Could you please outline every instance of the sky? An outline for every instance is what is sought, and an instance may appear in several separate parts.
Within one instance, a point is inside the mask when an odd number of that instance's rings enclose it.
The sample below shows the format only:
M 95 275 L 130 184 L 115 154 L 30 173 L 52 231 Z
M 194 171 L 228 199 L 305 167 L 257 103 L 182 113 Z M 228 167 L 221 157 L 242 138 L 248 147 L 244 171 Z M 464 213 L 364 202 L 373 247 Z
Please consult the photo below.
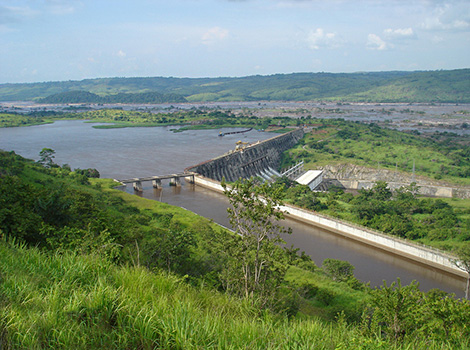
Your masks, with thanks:
M 470 68 L 470 0 L 183 0 L 0 0 L 0 83 L 9 83 L 78 80 L 103 77 L 233 77 L 301 72 L 319 72 L 346 73 L 364 71 L 407 71 Z

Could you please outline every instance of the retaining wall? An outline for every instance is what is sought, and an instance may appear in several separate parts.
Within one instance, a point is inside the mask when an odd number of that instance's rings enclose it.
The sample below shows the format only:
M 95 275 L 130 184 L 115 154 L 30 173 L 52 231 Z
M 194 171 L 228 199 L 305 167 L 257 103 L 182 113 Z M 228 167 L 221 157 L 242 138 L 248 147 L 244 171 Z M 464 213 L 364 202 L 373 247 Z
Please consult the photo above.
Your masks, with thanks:
M 324 173 L 324 180 L 328 182 L 345 188 L 357 190 L 362 189 L 370 189 L 374 186 L 376 181 L 383 181 L 387 182 L 390 189 L 394 190 L 404 186 L 408 186 L 411 182 L 416 182 L 419 187 L 419 194 L 426 196 L 453 198 L 461 198 L 466 199 L 470 198 L 470 187 L 457 187 L 437 181 L 420 176 L 414 176 L 411 175 L 387 169 L 375 169 L 349 164 L 340 164 L 338 165 L 328 165 L 320 168 Z
M 384 250 L 439 269 L 458 276 L 466 278 L 468 273 L 457 268 L 451 261 L 456 258 L 439 250 L 421 246 L 411 242 L 393 237 L 349 223 L 289 205 L 285 205 L 279 208 L 288 216 L 311 225 L 323 228 L 327 230 Z M 219 182 L 199 176 L 195 176 L 195 184 L 219 192 L 223 192 L 223 189 Z

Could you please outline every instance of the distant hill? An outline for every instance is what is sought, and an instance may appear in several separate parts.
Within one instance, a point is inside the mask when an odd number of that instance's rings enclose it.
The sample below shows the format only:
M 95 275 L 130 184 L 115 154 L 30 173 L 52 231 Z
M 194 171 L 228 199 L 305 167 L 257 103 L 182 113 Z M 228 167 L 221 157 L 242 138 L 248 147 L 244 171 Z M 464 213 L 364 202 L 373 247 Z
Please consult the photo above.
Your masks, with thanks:
M 118 102 L 129 103 L 193 102 L 252 101 L 271 101 L 275 100 L 294 101 L 306 101 L 321 100 L 359 102 L 417 102 L 430 103 L 435 102 L 470 103 L 470 69 L 458 69 L 460 70 L 413 72 L 372 72 L 350 73 L 305 73 L 279 74 L 264 76 L 259 75 L 235 78 L 180 78 L 166 77 L 128 78 L 103 78 L 72 81 L 19 84 L 0 84 L 0 101 L 17 101 L 34 100 L 45 103 L 82 103 L 98 101 L 114 103 Z
M 103 96 L 98 95 L 90 92 L 77 90 L 78 91 L 68 91 L 55 94 L 42 98 L 37 99 L 36 102 L 40 103 L 49 104 L 74 103 L 138 103 L 136 104 L 145 103 L 151 103 L 155 104 L 162 103 L 177 103 L 188 102 L 182 95 L 172 93 L 164 94 L 157 92 L 127 93 L 121 93 Z

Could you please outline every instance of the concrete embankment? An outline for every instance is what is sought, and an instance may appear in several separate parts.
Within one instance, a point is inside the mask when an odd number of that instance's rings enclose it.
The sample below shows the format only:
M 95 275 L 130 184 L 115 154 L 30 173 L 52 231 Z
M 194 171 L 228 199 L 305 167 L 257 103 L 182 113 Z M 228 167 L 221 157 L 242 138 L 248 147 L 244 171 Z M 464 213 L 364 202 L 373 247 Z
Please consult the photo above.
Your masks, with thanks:
M 288 205 L 279 208 L 288 213 L 287 216 L 311 225 L 322 228 L 326 230 L 383 250 L 418 262 L 441 270 L 451 274 L 465 278 L 467 273 L 457 268 L 451 261 L 456 258 L 438 250 L 427 247 L 421 246 L 417 244 L 390 236 L 356 225 L 332 218 L 313 212 Z M 200 176 L 195 176 L 195 184 L 218 192 L 224 192 L 220 182 Z

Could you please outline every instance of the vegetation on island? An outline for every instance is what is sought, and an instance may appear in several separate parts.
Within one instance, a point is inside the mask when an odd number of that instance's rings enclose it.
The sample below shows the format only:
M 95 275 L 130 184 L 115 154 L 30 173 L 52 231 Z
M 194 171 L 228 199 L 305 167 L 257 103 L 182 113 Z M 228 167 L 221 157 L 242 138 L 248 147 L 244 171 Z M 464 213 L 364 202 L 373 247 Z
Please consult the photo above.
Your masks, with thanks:
M 99 123 L 104 123 L 107 125 L 98 125 L 93 127 L 98 128 L 152 127 L 157 126 L 183 126 L 177 131 L 182 131 L 192 129 L 215 129 L 229 127 L 234 127 L 255 128 L 263 131 L 271 126 L 284 131 L 286 126 L 292 126 L 301 125 L 302 121 L 296 121 L 287 117 L 259 118 L 248 113 L 237 113 L 230 111 L 222 111 L 210 108 L 193 108 L 189 110 L 179 110 L 166 112 L 154 113 L 147 111 L 128 111 L 115 108 L 113 109 L 102 109 L 90 111 L 83 111 L 72 113 L 56 112 L 58 113 L 32 112 L 27 114 L 7 113 L 0 113 L 0 127 L 10 127 L 35 125 L 53 122 L 57 120 L 84 120 Z
M 27 101 L 36 100 L 51 103 L 108 103 L 95 101 L 113 101 L 109 103 L 137 103 L 178 102 L 180 98 L 192 102 L 253 101 L 321 101 L 373 102 L 470 103 L 470 69 L 457 69 L 459 70 L 412 72 L 370 72 L 348 73 L 307 73 L 277 74 L 266 76 L 252 76 L 232 78 L 176 78 L 172 77 L 124 78 L 111 78 L 89 79 L 78 81 L 51 82 L 22 84 L 0 84 L 0 101 Z
M 274 244 L 280 236 L 269 237 L 264 229 L 275 212 L 263 212 L 257 197 L 249 193 L 263 194 L 268 207 L 275 205 L 283 192 L 278 185 L 257 187 L 253 180 L 235 183 L 238 192 L 226 191 L 235 208 L 230 215 L 238 224 L 239 236 L 185 210 L 112 189 L 113 181 L 92 178 L 93 171 L 74 170 L 54 163 L 54 150 L 44 148 L 39 163 L 23 159 L 12 152 L 0 152 L 0 346 L 5 349 L 60 349 L 129 348 L 152 349 L 290 349 L 294 348 L 343 349 L 441 349 L 468 348 L 470 344 L 470 303 L 440 291 L 421 292 L 416 283 L 403 287 L 399 281 L 372 289 L 355 279 L 351 264 L 329 259 L 321 269 L 297 250 Z

